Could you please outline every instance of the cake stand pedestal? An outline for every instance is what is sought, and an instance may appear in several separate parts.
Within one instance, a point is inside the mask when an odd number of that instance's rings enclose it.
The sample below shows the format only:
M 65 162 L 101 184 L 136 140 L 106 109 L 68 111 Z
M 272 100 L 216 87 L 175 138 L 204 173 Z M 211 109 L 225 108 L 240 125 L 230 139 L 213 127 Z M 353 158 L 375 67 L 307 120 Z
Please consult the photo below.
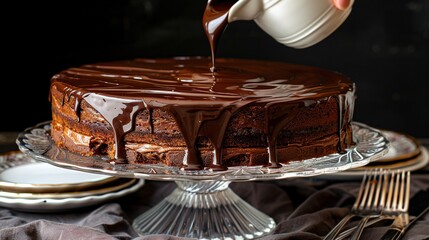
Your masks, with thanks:
M 247 203 L 234 193 L 229 187 L 230 181 L 176 181 L 177 187 L 171 194 L 158 204 L 135 219 L 133 223 L 134 229 L 142 235 L 153 234 L 164 234 L 202 239 L 254 239 L 268 234 L 273 231 L 276 225 L 274 220 Z
M 187 171 L 174 167 L 169 167 L 161 165 L 148 165 L 114 164 L 109 160 L 102 157 L 85 157 L 57 147 L 53 142 L 50 136 L 50 122 L 48 121 L 27 129 L 18 135 L 17 144 L 22 152 L 37 160 L 49 163 L 60 167 L 89 172 L 132 178 L 144 178 L 148 180 L 160 180 L 175 181 L 177 188 L 161 202 L 146 212 L 137 217 L 133 222 L 133 226 L 140 235 L 159 234 L 166 234 L 182 237 L 204 239 L 253 239 L 270 234 L 276 226 L 275 221 L 240 198 L 228 187 L 231 182 L 284 179 L 292 177 L 309 177 L 329 173 L 333 173 L 364 165 L 384 155 L 388 150 L 388 142 L 380 131 L 360 123 L 353 123 L 353 131 L 356 145 L 349 149 L 343 154 L 332 154 L 327 156 L 283 164 L 281 168 L 271 168 L 259 166 L 249 167 L 231 167 L 224 171 L 203 170 L 199 171 Z

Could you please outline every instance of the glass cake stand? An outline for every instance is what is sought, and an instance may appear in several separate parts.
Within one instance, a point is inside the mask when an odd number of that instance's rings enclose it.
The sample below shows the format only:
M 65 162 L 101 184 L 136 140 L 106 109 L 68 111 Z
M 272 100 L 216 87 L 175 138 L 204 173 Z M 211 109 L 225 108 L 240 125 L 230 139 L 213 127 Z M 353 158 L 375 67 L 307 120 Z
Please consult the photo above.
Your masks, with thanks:
M 133 222 L 133 226 L 140 235 L 159 234 L 165 234 L 183 237 L 203 239 L 254 239 L 271 233 L 276 226 L 275 221 L 243 200 L 228 187 L 231 182 L 284 179 L 292 177 L 307 177 L 336 172 L 362 166 L 384 155 L 388 150 L 388 141 L 380 131 L 361 123 L 353 122 L 353 131 L 356 144 L 343 154 L 336 154 L 285 164 L 280 168 L 271 168 L 259 166 L 245 167 L 230 167 L 224 171 L 213 171 L 209 170 L 193 171 L 182 170 L 177 167 L 169 167 L 162 165 L 149 165 L 115 164 L 103 157 L 85 157 L 57 147 L 53 142 L 50 136 L 50 120 L 29 128 L 19 134 L 16 141 L 20 150 L 34 159 L 65 168 L 83 171 L 129 178 L 143 178 L 149 180 L 159 180 L 174 181 L 177 185 L 176 189 L 162 201 L 152 208 L 138 216 Z

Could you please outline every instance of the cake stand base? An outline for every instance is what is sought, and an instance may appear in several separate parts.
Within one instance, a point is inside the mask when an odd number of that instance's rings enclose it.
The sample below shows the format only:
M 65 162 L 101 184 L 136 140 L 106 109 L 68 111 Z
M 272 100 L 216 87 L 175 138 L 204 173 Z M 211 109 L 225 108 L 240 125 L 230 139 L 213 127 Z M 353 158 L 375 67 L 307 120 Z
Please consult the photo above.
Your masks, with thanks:
M 273 219 L 258 210 L 243 200 L 229 188 L 230 181 L 175 181 L 177 185 L 176 189 L 160 203 L 145 212 L 134 220 L 133 225 L 134 229 L 141 235 L 158 234 L 164 234 L 182 237 L 204 239 L 254 239 L 268 234 L 272 232 L 276 225 Z

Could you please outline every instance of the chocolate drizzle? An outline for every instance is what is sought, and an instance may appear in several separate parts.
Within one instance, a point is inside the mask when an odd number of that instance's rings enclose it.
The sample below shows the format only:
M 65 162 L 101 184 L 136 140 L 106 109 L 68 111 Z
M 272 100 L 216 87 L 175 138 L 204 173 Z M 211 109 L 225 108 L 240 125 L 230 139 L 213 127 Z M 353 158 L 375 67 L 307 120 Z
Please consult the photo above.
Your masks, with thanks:
M 278 161 L 277 156 L 277 147 L 276 145 L 279 134 L 295 116 L 299 111 L 300 103 L 284 104 L 281 102 L 274 102 L 266 105 L 265 108 L 265 123 L 266 121 L 265 129 L 265 133 L 267 137 L 268 148 L 267 148 L 269 159 L 269 167 L 277 168 L 281 166 Z
M 212 64 L 211 71 L 214 72 L 216 71 L 215 62 L 216 49 L 221 35 L 226 28 L 228 24 L 228 16 L 229 10 L 238 0 L 208 0 L 208 1 L 203 17 L 202 21 L 205 33 L 209 41 L 210 46 L 211 50 Z
M 214 157 L 211 168 L 216 169 L 222 169 L 222 142 L 226 127 L 233 111 L 226 106 L 212 106 L 206 105 L 196 109 L 194 105 L 189 106 L 171 106 L 169 110 L 175 118 L 186 142 L 187 148 L 187 158 L 184 160 L 183 165 L 186 169 L 195 170 L 202 169 L 203 165 L 198 153 L 196 146 L 197 137 L 200 135 L 206 136 L 210 141 L 214 147 Z
M 106 119 L 112 127 L 114 132 L 116 148 L 115 149 L 115 158 L 117 159 L 124 160 L 126 157 L 125 147 L 123 142 L 123 138 L 124 134 L 132 130 L 133 130 L 135 116 L 137 112 L 141 111 L 145 107 L 144 103 L 140 100 L 124 99 L 114 98 L 107 96 L 103 96 L 96 94 L 89 94 L 83 98 L 96 110 Z
M 342 141 L 343 137 L 342 133 L 349 123 L 348 119 L 353 119 L 354 99 L 355 97 L 353 93 L 347 93 L 343 95 L 339 95 L 337 98 L 338 104 L 338 137 L 339 139 L 337 147 L 337 151 L 340 153 L 345 153 L 346 149 Z
M 276 156 L 276 140 L 279 133 L 294 117 L 301 105 L 312 105 L 339 94 L 339 135 L 344 127 L 350 124 L 351 116 L 344 113 L 351 114 L 353 109 L 354 85 L 348 78 L 340 74 L 313 67 L 276 62 L 238 59 L 217 59 L 218 71 L 213 73 L 209 70 L 210 58 L 187 58 L 155 59 L 141 59 L 94 64 L 66 70 L 52 77 L 51 86 L 64 94 L 62 103 L 73 106 L 77 117 L 80 118 L 80 106 L 84 100 L 101 114 L 113 129 L 115 136 L 115 156 L 118 160 L 126 159 L 126 152 L 123 140 L 125 134 L 134 130 L 136 113 L 147 110 L 150 132 L 154 131 L 153 126 L 152 111 L 159 108 L 169 112 L 174 118 L 186 142 L 187 154 L 183 161 L 183 169 L 202 169 L 203 165 L 196 143 L 198 137 L 203 136 L 210 140 L 215 156 L 209 167 L 215 170 L 226 169 L 222 163 L 222 151 L 224 134 L 230 119 L 236 112 L 248 105 L 257 105 L 265 107 L 265 130 L 267 138 L 267 150 L 270 155 L 270 167 L 279 166 Z M 338 149 L 342 149 L 341 142 Z

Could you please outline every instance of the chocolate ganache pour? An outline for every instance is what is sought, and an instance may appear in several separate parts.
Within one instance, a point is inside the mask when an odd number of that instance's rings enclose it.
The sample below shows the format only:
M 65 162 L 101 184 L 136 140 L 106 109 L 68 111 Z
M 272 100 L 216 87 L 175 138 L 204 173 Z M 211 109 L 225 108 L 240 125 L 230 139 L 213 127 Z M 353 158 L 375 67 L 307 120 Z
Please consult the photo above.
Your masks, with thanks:
M 221 70 L 214 74 L 209 70 L 210 58 L 185 57 L 166 59 L 141 59 L 94 64 L 66 70 L 52 77 L 51 87 L 63 92 L 62 104 L 68 103 L 73 106 L 77 117 L 79 118 L 82 101 L 85 101 L 101 114 L 113 129 L 115 136 L 115 157 L 118 161 L 126 159 L 126 148 L 123 141 L 125 135 L 133 130 L 136 113 L 147 110 L 149 116 L 148 123 L 151 132 L 154 132 L 151 114 L 153 109 L 161 109 L 171 113 L 185 140 L 187 151 L 183 160 L 183 168 L 189 170 L 202 169 L 204 165 L 196 145 L 198 136 L 206 137 L 212 143 L 214 159 L 208 167 L 214 170 L 223 170 L 222 159 L 223 138 L 230 118 L 238 111 L 249 105 L 257 105 L 265 108 L 265 131 L 270 167 L 279 166 L 276 156 L 276 139 L 280 132 L 297 113 L 300 105 L 312 105 L 340 94 L 339 109 L 340 126 L 339 130 L 351 122 L 351 118 L 344 116 L 345 108 L 353 109 L 354 85 L 348 78 L 340 74 L 313 67 L 266 61 L 219 58 L 217 63 Z M 338 150 L 344 150 L 339 143 Z
M 221 35 L 226 28 L 228 24 L 228 15 L 230 8 L 239 0 L 208 0 L 206 8 L 204 12 L 202 21 L 205 33 L 209 41 L 210 46 L 211 50 L 212 64 L 211 71 L 214 72 L 216 71 L 215 62 L 216 49 Z

